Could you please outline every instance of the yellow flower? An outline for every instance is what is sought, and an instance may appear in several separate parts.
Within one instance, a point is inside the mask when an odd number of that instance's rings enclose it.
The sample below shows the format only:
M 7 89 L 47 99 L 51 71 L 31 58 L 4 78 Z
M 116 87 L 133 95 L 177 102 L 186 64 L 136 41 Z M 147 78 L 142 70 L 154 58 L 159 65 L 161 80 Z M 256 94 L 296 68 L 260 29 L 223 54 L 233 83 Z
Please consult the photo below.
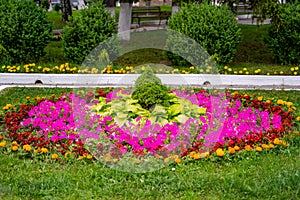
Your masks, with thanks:
M 58 157 L 58 154 L 52 154 L 51 158 L 54 159 L 58 159 L 59 155 Z
M 228 69 L 228 66 L 224 66 L 224 69 Z
M 178 158 L 174 160 L 176 161 L 175 162 L 178 164 L 182 161 Z
M 257 99 L 260 101 L 264 100 L 263 99 L 262 95 L 261 97 L 260 95 Z
M 196 153 L 191 157 L 195 158 L 193 159 L 196 160 L 200 159 L 200 154 Z
M 262 148 L 260 147 L 256 147 L 256 151 L 261 152 L 262 150 Z
M 18 150 L 18 146 L 12 146 L 12 151 L 17 151 Z
M 224 156 L 225 152 L 222 150 L 224 149 L 218 148 L 216 151 L 217 156 L 221 156 L 220 157 Z
M 267 149 L 271 148 L 268 146 L 270 145 L 265 144 L 262 144 L 262 148 Z
M 25 145 L 23 145 L 23 150 L 25 150 L 29 152 L 32 150 L 31 146 L 27 144 Z
M 292 73 L 295 75 L 297 75 L 297 72 Z
M 250 145 L 246 145 L 245 148 L 246 151 L 250 151 L 252 149 Z
M 43 147 L 42 149 L 41 147 L 41 152 L 46 153 L 48 153 L 48 149 Z
M 289 144 L 287 142 L 283 141 L 281 141 L 281 144 L 285 146 L 289 146 Z
M 165 158 L 164 161 L 165 163 L 169 163 L 170 159 L 169 158 Z
M 300 121 L 300 117 L 299 115 L 296 119 L 296 121 Z
M 204 158 L 208 156 L 209 156 L 209 152 L 203 152 L 205 153 L 201 153 L 200 156 L 199 154 L 200 158 Z
M 298 65 L 296 68 L 295 66 L 295 70 L 298 70 L 299 69 Z
M 19 144 L 15 141 L 13 141 L 12 144 L 12 146 L 19 146 Z
M 292 68 L 289 69 L 292 71 L 296 70 L 292 67 Z
M 269 144 L 269 148 L 272 149 L 274 148 L 274 145 L 273 144 Z
M 277 138 L 275 138 L 273 142 L 274 144 L 279 145 L 281 141 Z
M 229 147 L 228 151 L 230 152 L 228 153 L 234 154 L 235 153 L 235 149 L 230 147 Z
M 244 71 L 247 71 L 247 68 L 243 68 Z
M 67 157 L 71 155 L 71 152 L 69 151 L 65 153 L 64 156 Z M 84 157 L 86 157 L 85 155 Z
M 277 104 L 282 105 L 284 104 L 284 101 L 280 99 L 277 101 Z
M 6 145 L 6 141 L 2 141 L 4 142 L 0 142 L 0 147 L 5 147 Z
M 235 151 L 237 151 L 241 148 L 239 146 L 234 146 Z
M 189 68 L 193 70 L 194 68 L 194 66 L 192 66 Z
M 289 107 L 293 105 L 293 103 L 291 102 L 287 102 L 286 106 L 287 105 Z
M 191 151 L 189 155 L 191 156 L 189 157 L 193 157 L 196 153 L 197 152 L 193 151 L 192 152 Z
M 293 133 L 297 135 L 300 136 L 300 132 L 299 131 L 296 131 Z
M 92 159 L 93 157 L 91 155 L 87 155 L 86 159 L 87 158 L 88 159 Z

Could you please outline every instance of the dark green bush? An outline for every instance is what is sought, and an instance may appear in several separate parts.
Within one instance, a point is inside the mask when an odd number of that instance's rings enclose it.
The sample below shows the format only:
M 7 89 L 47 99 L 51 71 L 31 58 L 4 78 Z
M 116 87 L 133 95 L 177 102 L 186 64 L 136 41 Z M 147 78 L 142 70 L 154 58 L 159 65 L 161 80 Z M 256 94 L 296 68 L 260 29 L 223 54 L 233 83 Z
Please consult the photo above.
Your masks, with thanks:
M 83 62 L 86 56 L 97 46 L 102 42 L 113 35 L 116 31 L 116 23 L 114 18 L 106 11 L 105 7 L 101 1 L 95 3 L 91 3 L 87 9 L 82 10 L 78 16 L 74 16 L 71 20 L 71 23 L 66 26 L 63 31 L 64 33 L 63 37 L 64 43 L 64 53 L 67 59 L 74 62 L 79 64 Z
M 230 9 L 226 6 L 216 6 L 205 3 L 201 4 L 191 3 L 183 6 L 181 10 L 169 19 L 169 28 L 191 38 L 196 42 L 187 41 L 180 38 L 170 36 L 167 41 L 167 48 L 172 52 L 177 54 L 167 53 L 168 58 L 172 61 L 174 65 L 181 66 L 190 65 L 191 61 L 198 64 L 207 58 L 207 54 L 198 48 L 195 42 L 201 45 L 218 64 L 227 64 L 231 62 L 237 50 L 237 44 L 239 43 L 241 36 L 240 30 L 237 24 L 235 17 L 232 16 Z M 199 56 L 199 60 L 191 58 L 187 63 L 179 56 L 179 54 L 188 60 L 191 56 L 191 54 Z
M 292 4 L 287 4 L 283 5 L 281 10 L 276 21 L 275 20 L 271 22 L 271 28 L 270 26 L 268 41 L 270 49 L 273 53 L 275 60 L 283 64 L 292 65 L 296 65 L 300 64 L 300 2 Z
M 145 71 L 141 74 L 135 82 L 135 87 L 138 88 L 142 86 L 142 85 L 149 84 L 157 84 L 161 85 L 162 83 L 160 79 L 156 76 L 154 74 L 152 69 L 150 68 L 152 67 L 146 67 Z
M 32 0 L 0 0 L 0 44 L 6 51 L 8 55 L 6 59 L 8 59 L 13 63 L 26 63 L 33 62 L 37 61 L 40 57 L 44 55 L 44 49 L 48 43 L 51 38 L 51 24 L 48 20 L 46 12 L 41 8 L 36 5 Z
M 160 84 L 150 83 L 149 84 L 145 84 L 141 86 L 135 90 L 134 91 L 132 95 L 132 98 L 138 100 L 138 103 L 144 108 L 150 110 L 152 106 L 153 106 L 156 104 L 160 105 L 167 106 L 169 105 L 168 96 L 167 94 L 168 90 L 166 86 Z

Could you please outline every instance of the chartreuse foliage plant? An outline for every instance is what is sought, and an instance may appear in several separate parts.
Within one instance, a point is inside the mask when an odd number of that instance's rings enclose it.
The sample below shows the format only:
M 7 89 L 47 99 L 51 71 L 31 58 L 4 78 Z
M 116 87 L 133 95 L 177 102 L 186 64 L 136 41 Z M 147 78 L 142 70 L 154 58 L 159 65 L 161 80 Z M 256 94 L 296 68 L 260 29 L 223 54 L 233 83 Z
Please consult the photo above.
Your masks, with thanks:
M 116 31 L 116 23 L 114 18 L 108 13 L 103 4 L 102 1 L 97 1 L 99 2 L 90 4 L 88 8 L 81 11 L 79 15 L 74 16 L 71 20 L 71 23 L 66 26 L 63 30 L 64 34 L 62 38 L 63 38 L 64 42 L 64 51 L 65 57 L 71 61 L 79 64 L 83 62 L 85 57 L 96 47 L 102 42 L 113 35 Z
M 169 27 L 173 30 L 185 35 L 189 37 L 202 46 L 216 63 L 221 64 L 227 64 L 231 62 L 237 50 L 237 45 L 241 38 L 241 33 L 236 21 L 230 10 L 227 6 L 216 6 L 205 3 L 200 4 L 194 3 L 183 5 L 182 9 L 178 13 L 174 14 L 169 21 Z M 180 52 L 180 55 L 185 55 L 185 59 L 189 57 L 189 54 L 195 53 L 195 45 L 182 40 L 170 37 L 167 41 L 167 47 L 173 52 Z M 170 53 L 166 54 L 175 66 L 191 66 L 188 62 L 183 60 L 180 56 Z
M 28 63 L 36 61 L 45 54 L 44 49 L 47 45 L 51 37 L 51 25 L 47 17 L 46 11 L 39 7 L 31 0 L 0 0 L 0 61 L 4 62 L 5 61 L 10 62 L 10 64 L 17 63 Z
M 300 2 L 296 1 L 295 3 L 290 3 L 283 5 L 281 10 L 279 13 L 277 20 L 273 20 L 269 32 L 268 42 L 271 50 L 276 60 L 281 63 L 288 65 L 298 65 L 300 62 Z

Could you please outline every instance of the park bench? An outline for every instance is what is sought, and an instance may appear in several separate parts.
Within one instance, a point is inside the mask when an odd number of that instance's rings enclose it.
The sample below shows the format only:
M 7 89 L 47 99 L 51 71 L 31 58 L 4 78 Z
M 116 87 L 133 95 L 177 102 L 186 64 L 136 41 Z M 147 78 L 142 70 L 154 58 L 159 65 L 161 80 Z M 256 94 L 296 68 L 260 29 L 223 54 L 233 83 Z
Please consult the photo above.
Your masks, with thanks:
M 158 19 L 159 21 L 159 25 L 161 24 L 161 20 L 165 19 L 167 25 L 169 17 L 171 17 L 171 13 L 169 13 L 161 11 L 160 7 L 158 6 L 146 6 L 144 7 L 132 7 L 132 12 L 131 23 L 134 23 L 135 20 L 137 20 L 139 27 L 140 25 L 141 19 Z

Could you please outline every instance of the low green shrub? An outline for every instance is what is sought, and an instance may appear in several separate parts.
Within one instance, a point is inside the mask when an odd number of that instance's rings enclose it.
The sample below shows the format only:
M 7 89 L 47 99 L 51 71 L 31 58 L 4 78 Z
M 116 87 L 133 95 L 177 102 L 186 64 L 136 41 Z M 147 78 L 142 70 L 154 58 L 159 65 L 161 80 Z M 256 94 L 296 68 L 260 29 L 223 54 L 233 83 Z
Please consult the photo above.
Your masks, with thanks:
M 155 76 L 151 67 L 146 67 L 145 70 L 138 78 L 135 82 L 135 87 L 138 88 L 144 85 L 149 84 L 157 84 L 161 85 L 162 83 L 160 79 L 156 76 Z
M 170 18 L 169 23 L 170 29 L 185 35 L 194 40 L 193 42 L 170 36 L 167 41 L 167 48 L 172 52 L 176 52 L 176 56 L 174 53 L 167 53 L 167 57 L 171 60 L 174 65 L 181 66 L 189 66 L 193 62 L 197 64 L 202 63 L 207 59 L 207 53 L 215 60 L 218 64 L 229 64 L 237 51 L 237 45 L 241 38 L 241 33 L 236 20 L 227 6 L 216 6 L 205 3 L 200 4 L 194 3 L 189 4 L 185 4 L 180 11 Z M 199 49 L 196 43 L 200 44 L 205 49 Z M 187 60 L 190 58 L 189 62 L 183 60 L 179 55 L 183 55 L 182 57 Z M 191 58 L 191 55 L 196 55 L 199 59 Z
M 32 0 L 0 0 L 0 45 L 6 51 L 7 55 L 6 60 L 8 59 L 11 63 L 28 63 L 37 61 L 41 57 L 45 54 L 44 49 L 47 45 L 51 38 L 52 31 L 51 28 L 51 24 L 48 20 L 46 12 L 42 8 L 37 6 Z
M 114 18 L 106 11 L 105 7 L 101 1 L 95 3 L 91 3 L 88 8 L 81 11 L 79 15 L 74 16 L 71 21 L 63 30 L 64 34 L 62 38 L 64 41 L 64 51 L 65 57 L 71 61 L 79 64 L 83 62 L 86 56 L 96 47 L 102 42 L 113 35 L 116 31 L 116 23 Z
M 296 65 L 300 64 L 300 5 L 299 1 L 294 3 L 291 3 L 283 5 L 281 10 L 279 13 L 277 20 L 272 20 L 269 32 L 269 36 L 267 40 L 270 49 L 273 53 L 273 55 L 277 62 L 288 65 Z

